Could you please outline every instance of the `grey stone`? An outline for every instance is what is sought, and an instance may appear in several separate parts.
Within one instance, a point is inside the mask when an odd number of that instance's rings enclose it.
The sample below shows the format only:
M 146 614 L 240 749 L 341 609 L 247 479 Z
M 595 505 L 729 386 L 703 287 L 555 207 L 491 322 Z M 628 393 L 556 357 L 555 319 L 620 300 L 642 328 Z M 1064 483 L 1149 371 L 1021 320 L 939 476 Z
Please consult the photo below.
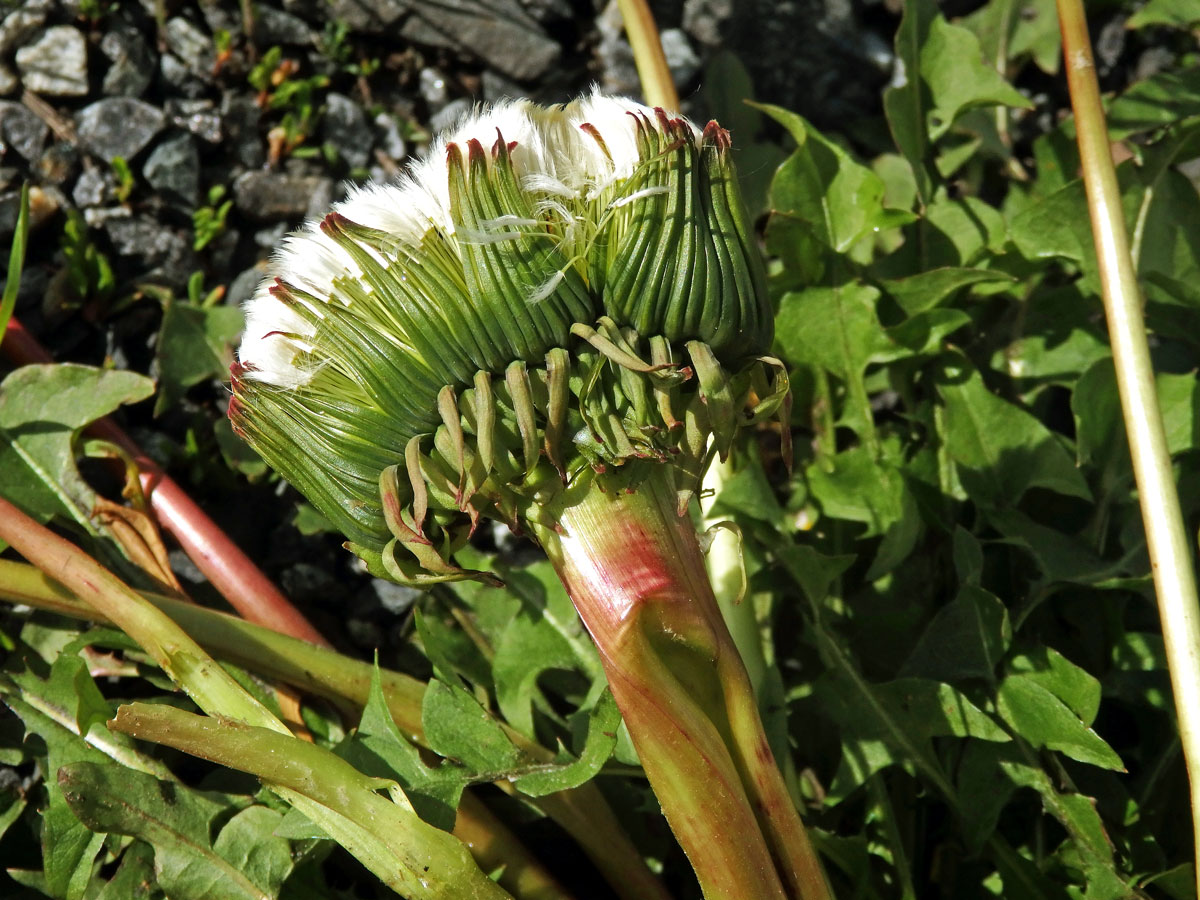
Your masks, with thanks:
M 345 22 L 352 30 L 372 34 L 382 34 L 389 31 L 391 27 L 399 18 L 410 10 L 410 3 L 406 0 L 328 0 L 322 5 L 320 16 L 335 21 Z
M 171 99 L 166 102 L 164 111 L 172 124 L 187 131 L 208 143 L 215 144 L 220 142 L 222 138 L 221 116 L 216 110 L 212 101 L 204 99 L 185 99 L 181 100 Z
M 516 0 L 423 0 L 415 4 L 415 15 L 406 22 L 402 34 L 406 33 L 412 23 L 423 24 L 461 49 L 474 54 L 503 74 L 518 80 L 533 80 L 548 71 L 561 57 L 561 48 L 522 7 Z
M 190 205 L 194 205 L 199 197 L 199 155 L 192 136 L 187 133 L 175 133 L 161 142 L 149 155 L 142 169 L 143 175 L 148 183 L 158 191 L 171 194 Z
M 222 125 L 227 141 L 232 147 L 236 158 L 245 167 L 252 169 L 261 167 L 265 161 L 263 142 L 258 132 L 261 111 L 252 98 L 244 95 L 231 92 L 223 96 L 221 108 Z
M 263 280 L 266 273 L 257 267 L 252 267 L 239 273 L 229 284 L 224 302 L 228 305 L 239 306 L 251 299 L 257 290 L 258 286 Z
M 261 222 L 298 219 L 306 215 L 315 215 L 325 211 L 332 202 L 334 187 L 332 179 L 321 176 L 254 171 L 245 173 L 236 179 L 233 186 L 235 204 L 238 210 L 249 219 Z
M 306 46 L 313 43 L 313 32 L 304 20 L 288 12 L 263 4 L 257 4 L 255 8 L 253 34 L 256 43 L 263 46 L 280 45 L 291 45 Z
M 16 72 L 9 66 L 0 61 L 0 96 L 5 96 L 15 93 L 20 85 L 20 81 Z
M 564 21 L 572 19 L 574 14 L 569 0 L 519 0 L 520 4 L 526 12 L 539 22 Z
M 446 104 L 449 98 L 445 77 L 439 70 L 431 67 L 426 67 L 419 72 L 418 83 L 420 93 L 432 112 L 435 112 Z
M 393 583 L 382 579 L 375 578 L 370 581 L 370 589 L 381 606 L 389 613 L 393 615 L 403 615 L 410 609 L 415 601 L 423 592 L 417 589 Z
M 195 76 L 191 69 L 181 60 L 173 54 L 167 53 L 162 55 L 159 61 L 159 70 L 162 80 L 172 88 L 175 93 L 188 98 L 196 99 L 201 97 L 208 91 L 205 82 Z
M 190 238 L 150 217 L 141 216 L 107 218 L 102 227 L 119 254 L 136 258 L 151 270 L 143 275 L 149 280 L 156 280 L 170 287 L 182 290 L 188 277 L 198 266 L 198 260 L 191 246 Z
M 611 0 L 596 21 L 599 38 L 596 48 L 596 55 L 601 65 L 601 87 L 606 93 L 635 96 L 640 93 L 640 83 L 631 47 L 626 39 L 617 0 Z
M 139 97 L 151 83 L 155 68 L 155 61 L 150 49 L 137 29 L 124 22 L 115 22 L 103 36 L 99 45 L 101 51 L 111 63 L 104 76 L 102 85 L 105 95 Z
M 505 99 L 520 99 L 527 96 L 528 92 L 512 81 L 490 69 L 485 69 L 481 77 L 481 86 L 483 97 L 486 101 L 493 102 Z
M 281 222 L 258 230 L 253 235 L 253 239 L 256 246 L 262 249 L 271 250 L 277 249 L 290 230 L 287 222 Z
M 179 16 L 167 20 L 164 35 L 168 48 L 188 69 L 196 77 L 206 81 L 210 79 L 215 62 L 215 50 L 212 38 L 187 19 Z
M 0 141 L 5 151 L 11 150 L 28 161 L 34 161 L 40 154 L 49 132 L 48 126 L 23 104 L 10 101 L 0 101 Z
M 28 4 L 7 14 L 0 23 L 0 54 L 5 56 L 25 44 L 45 23 L 48 10 L 41 5 Z
M 76 207 L 83 209 L 98 207 L 115 200 L 115 180 L 110 170 L 97 166 L 91 166 L 83 171 L 77 180 L 72 193 L 72 199 Z
M 452 101 L 436 113 L 430 119 L 430 128 L 435 133 L 445 131 L 457 125 L 460 120 L 472 111 L 473 105 L 468 98 L 459 98 Z
M 16 64 L 26 89 L 45 95 L 62 97 L 85 96 L 88 92 L 86 41 L 81 33 L 71 26 L 61 25 L 46 29 L 36 39 L 17 50 Z
M 660 37 L 667 64 L 675 84 L 684 84 L 692 80 L 701 67 L 701 61 L 692 46 L 685 32 L 681 29 L 666 29 L 661 32 Z
M 374 140 L 374 135 L 360 106 L 347 97 L 337 93 L 329 93 L 326 98 L 321 127 L 322 138 L 333 145 L 350 167 L 361 167 L 367 165 Z
M 120 205 L 116 206 L 91 207 L 83 209 L 84 220 L 90 229 L 102 229 L 108 221 L 115 219 L 129 219 L 132 214 L 129 208 Z
M 374 120 L 376 143 L 392 160 L 401 161 L 407 154 L 407 145 L 401 133 L 396 118 L 386 113 L 381 111 Z
M 100 100 L 77 112 L 75 122 L 80 143 L 87 152 L 110 161 L 117 155 L 129 160 L 148 144 L 164 125 L 165 117 L 160 109 L 136 98 L 116 97 Z
M 683 27 L 694 39 L 706 46 L 715 47 L 720 45 L 726 23 L 733 14 L 733 0 L 685 0 L 683 14 Z

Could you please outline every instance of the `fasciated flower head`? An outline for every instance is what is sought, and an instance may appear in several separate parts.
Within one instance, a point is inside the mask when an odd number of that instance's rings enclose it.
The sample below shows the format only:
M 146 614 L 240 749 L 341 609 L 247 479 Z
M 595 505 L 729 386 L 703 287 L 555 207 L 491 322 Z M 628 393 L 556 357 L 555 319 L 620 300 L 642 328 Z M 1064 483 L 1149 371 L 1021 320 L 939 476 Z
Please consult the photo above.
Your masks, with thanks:
M 542 461 L 564 480 L 583 463 L 597 470 L 633 459 L 664 458 L 679 453 L 687 403 L 673 412 L 670 395 L 694 372 L 706 406 L 727 372 L 767 349 L 772 329 L 759 258 L 743 216 L 726 133 L 713 122 L 704 128 L 629 101 L 596 95 L 549 109 L 522 101 L 487 108 L 435 142 L 428 156 L 394 185 L 365 187 L 287 240 L 273 261 L 274 273 L 249 304 L 229 415 L 237 428 L 358 546 L 377 550 L 397 538 L 398 509 L 416 508 L 413 531 L 426 539 L 425 510 L 439 498 L 470 517 L 506 508 L 501 475 L 527 482 Z M 403 462 L 410 481 L 399 500 L 380 494 L 380 474 Z M 423 474 L 421 436 L 430 437 L 445 478 Z M 688 452 L 703 452 L 707 440 L 692 435 Z

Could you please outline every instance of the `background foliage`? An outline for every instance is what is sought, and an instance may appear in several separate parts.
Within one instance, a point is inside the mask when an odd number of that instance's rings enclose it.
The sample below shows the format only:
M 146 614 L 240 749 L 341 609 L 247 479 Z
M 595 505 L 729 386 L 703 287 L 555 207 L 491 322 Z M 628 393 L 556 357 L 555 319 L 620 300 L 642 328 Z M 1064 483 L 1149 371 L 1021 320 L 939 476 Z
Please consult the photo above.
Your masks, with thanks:
M 995 0 L 950 19 L 930 0 L 908 0 L 894 33 L 900 76 L 880 96 L 881 115 L 822 130 L 779 106 L 741 104 L 755 91 L 737 59 L 716 57 L 702 80 L 702 102 L 733 131 L 750 202 L 763 224 L 777 314 L 776 349 L 792 370 L 795 458 L 785 466 L 772 433 L 736 451 L 736 470 L 712 511 L 738 524 L 769 669 L 762 700 L 775 744 L 842 897 L 1193 898 L 1185 779 L 1103 319 L 1071 121 L 1063 112 L 1057 29 L 1050 0 Z M 185 703 L 122 634 L 15 611 L 5 616 L 0 737 L 0 859 L 11 880 L 4 895 L 106 900 L 139 896 L 295 898 L 382 895 L 352 860 L 248 779 L 132 744 L 104 727 L 119 700 L 142 697 Z M 385 595 L 402 620 L 381 613 L 342 645 L 383 643 L 384 662 L 430 680 L 421 718 L 439 763 L 427 765 L 374 701 L 357 732 L 325 706 L 304 709 L 313 735 L 371 774 L 397 779 L 427 821 L 445 826 L 464 786 L 509 777 L 531 797 L 597 776 L 641 848 L 681 897 L 695 890 L 615 721 L 595 652 L 548 566 L 526 545 L 486 533 L 462 565 L 497 569 L 506 588 L 466 584 Z M 1162 66 L 1115 85 L 1108 109 L 1169 436 L 1188 522 L 1197 525 L 1200 296 L 1200 72 L 1196 41 L 1200 7 L 1188 0 L 1157 0 L 1121 10 L 1137 40 L 1170 49 Z M 347 565 L 317 517 L 232 438 L 212 398 L 239 322 L 195 277 L 186 296 L 142 292 L 161 306 L 155 409 L 162 432 L 152 449 L 214 501 L 288 519 L 292 536 L 330 564 L 311 595 L 315 618 L 333 620 L 345 599 L 330 574 Z M 125 403 L 143 424 L 152 383 L 119 367 L 58 366 L 13 370 L 0 385 L 0 493 L 75 536 L 123 575 L 148 585 L 97 513 L 96 486 L 80 427 Z M 524 802 L 494 792 L 484 795 L 580 897 L 604 895 L 568 841 Z M 79 219 L 66 221 L 60 261 L 87 294 L 110 297 L 118 287 Z M 530 771 L 498 720 L 560 752 L 559 765 Z M 197 219 L 197 242 L 224 218 L 219 194 Z M 322 84 L 305 82 L 299 96 L 318 104 Z

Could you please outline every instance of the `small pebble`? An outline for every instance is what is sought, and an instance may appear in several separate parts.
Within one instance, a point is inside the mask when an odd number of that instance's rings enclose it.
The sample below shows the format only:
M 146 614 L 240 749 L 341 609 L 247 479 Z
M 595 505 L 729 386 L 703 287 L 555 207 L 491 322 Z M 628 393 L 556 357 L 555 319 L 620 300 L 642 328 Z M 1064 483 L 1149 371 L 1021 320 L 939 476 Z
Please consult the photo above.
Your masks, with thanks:
M 144 178 L 155 190 L 172 195 L 175 200 L 182 201 L 190 207 L 197 203 L 199 192 L 199 155 L 191 134 L 178 132 L 163 140 L 149 155 L 142 169 Z
M 0 144 L 6 154 L 10 149 L 29 162 L 37 159 L 49 134 L 49 127 L 23 104 L 10 101 L 0 101 Z
M 76 114 L 76 126 L 81 146 L 92 154 L 107 160 L 120 156 L 128 161 L 147 145 L 164 126 L 165 118 L 161 110 L 141 100 L 127 97 L 112 97 L 92 103 Z
M 87 63 L 87 46 L 83 35 L 71 26 L 61 25 L 46 29 L 30 43 L 23 45 L 17 50 L 15 60 L 24 86 L 31 91 L 53 97 L 70 97 L 85 96 L 88 92 Z

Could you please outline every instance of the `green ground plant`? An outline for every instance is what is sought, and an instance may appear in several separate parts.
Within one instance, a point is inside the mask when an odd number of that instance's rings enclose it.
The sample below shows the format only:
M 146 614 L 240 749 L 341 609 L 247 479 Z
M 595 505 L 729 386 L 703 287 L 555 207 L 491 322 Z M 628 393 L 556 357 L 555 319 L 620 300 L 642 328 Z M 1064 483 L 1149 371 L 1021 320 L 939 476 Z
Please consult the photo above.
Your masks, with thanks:
M 789 416 L 740 431 L 726 466 L 709 472 L 701 502 L 711 580 L 754 689 L 768 741 L 839 898 L 1195 898 L 1196 883 L 1186 767 L 1151 565 L 1105 315 L 1105 278 L 1094 247 L 1073 117 L 1040 129 L 1023 78 L 1063 78 L 1054 3 L 993 0 L 965 19 L 949 21 L 931 0 L 908 0 L 894 43 L 907 78 L 887 88 L 877 134 L 840 135 L 753 97 L 753 86 L 735 58 L 715 59 L 705 79 L 709 112 L 731 131 L 751 217 L 761 223 L 775 344 L 792 390 Z M 0 534 L 0 595 L 13 605 L 2 620 L 0 762 L 16 775 L 0 784 L 0 860 L 13 884 L 7 895 L 78 900 L 363 897 L 700 897 L 699 887 L 660 813 L 606 683 L 601 657 L 547 560 L 501 553 L 480 540 L 457 549 L 453 564 L 500 580 L 442 582 L 413 593 L 406 673 L 370 665 L 183 601 L 132 477 L 126 504 L 107 502 L 80 472 L 90 423 L 152 398 L 162 414 L 222 370 L 241 321 L 197 280 L 187 300 L 164 295 L 157 386 L 142 374 L 66 363 L 15 367 L 0 383 Z M 1200 13 L 1188 0 L 1151 0 L 1126 23 L 1181 48 L 1173 64 L 1105 98 L 1121 216 L 1128 228 L 1169 462 L 1192 552 L 1200 513 L 1200 201 L 1193 162 L 1200 156 L 1200 88 L 1193 37 Z M 265 467 L 221 425 L 196 420 L 211 458 L 193 469 L 236 490 L 271 489 Z M 63 248 L 82 295 L 111 287 L 76 223 Z M 305 503 L 298 517 L 328 527 Z

